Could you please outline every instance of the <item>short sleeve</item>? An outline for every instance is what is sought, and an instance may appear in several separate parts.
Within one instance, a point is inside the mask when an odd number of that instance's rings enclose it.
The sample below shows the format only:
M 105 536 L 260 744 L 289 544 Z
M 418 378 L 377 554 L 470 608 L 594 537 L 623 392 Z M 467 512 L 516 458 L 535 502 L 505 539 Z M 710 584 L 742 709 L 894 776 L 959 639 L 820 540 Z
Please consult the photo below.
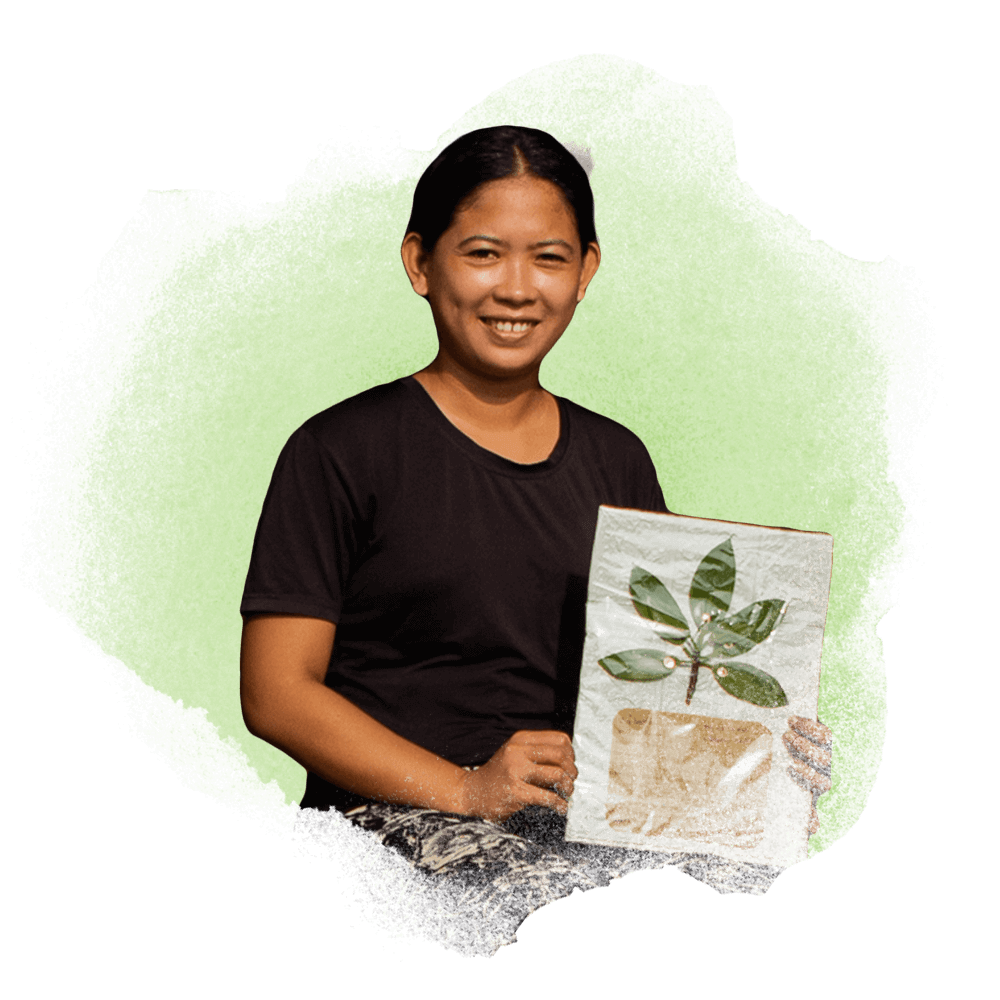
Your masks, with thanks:
M 649 504 L 645 509 L 656 512 L 663 513 L 670 513 L 665 501 L 663 493 L 658 481 L 654 476 L 649 493 Z
M 653 462 L 644 444 L 636 436 L 635 441 L 636 446 L 632 477 L 634 494 L 636 499 L 634 508 L 661 513 L 669 513 Z
M 293 434 L 279 456 L 263 505 L 255 537 L 240 612 L 244 615 L 259 613 L 287 613 L 338 621 L 347 581 L 358 550 L 358 540 L 363 531 L 359 508 L 342 464 L 338 463 L 304 426 Z

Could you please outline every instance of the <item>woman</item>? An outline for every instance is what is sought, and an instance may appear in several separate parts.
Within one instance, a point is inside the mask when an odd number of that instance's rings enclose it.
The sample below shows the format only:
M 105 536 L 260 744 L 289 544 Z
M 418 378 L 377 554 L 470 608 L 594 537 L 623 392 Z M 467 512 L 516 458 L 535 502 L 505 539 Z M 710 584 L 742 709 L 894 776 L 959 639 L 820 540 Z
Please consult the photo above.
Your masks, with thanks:
M 556 874 L 534 903 L 640 864 L 690 863 L 690 857 L 564 845 L 559 826 L 576 774 L 570 737 L 583 639 L 586 581 L 599 504 L 667 511 L 651 460 L 639 439 L 620 425 L 547 392 L 539 383 L 540 363 L 565 330 L 601 263 L 589 181 L 578 161 L 552 137 L 538 130 L 505 126 L 468 133 L 444 150 L 419 180 L 402 249 L 403 264 L 414 289 L 431 307 L 440 345 L 432 364 L 409 378 L 369 390 L 322 412 L 293 434 L 279 459 L 261 516 L 241 611 L 245 618 L 240 691 L 247 727 L 300 762 L 309 772 L 302 808 L 336 809 L 403 848 L 418 866 L 449 872 L 445 831 L 486 842 L 465 869 L 479 872 L 515 857 Z M 802 765 L 803 778 L 813 789 L 828 788 L 828 730 L 802 719 L 788 741 L 821 770 Z M 729 888 L 765 886 L 776 871 L 721 863 Z

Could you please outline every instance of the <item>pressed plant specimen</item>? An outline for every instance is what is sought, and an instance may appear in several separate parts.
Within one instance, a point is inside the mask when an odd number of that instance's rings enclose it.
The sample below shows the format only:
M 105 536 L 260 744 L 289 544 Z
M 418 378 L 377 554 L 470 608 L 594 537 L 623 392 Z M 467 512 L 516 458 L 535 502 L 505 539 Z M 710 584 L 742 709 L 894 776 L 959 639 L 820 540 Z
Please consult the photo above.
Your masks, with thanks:
M 731 538 L 714 547 L 700 562 L 689 587 L 690 624 L 665 585 L 653 574 L 637 565 L 632 570 L 629 589 L 634 608 L 640 616 L 662 627 L 655 634 L 678 651 L 665 656 L 662 649 L 630 649 L 600 659 L 601 668 L 618 680 L 637 682 L 658 681 L 673 675 L 678 668 L 690 668 L 685 704 L 690 705 L 697 686 L 700 669 L 707 669 L 721 688 L 731 696 L 764 708 L 786 706 L 787 698 L 777 679 L 750 664 L 731 659 L 748 652 L 771 635 L 783 616 L 787 602 L 781 599 L 758 600 L 732 615 L 729 610 L 736 578 L 736 562 Z

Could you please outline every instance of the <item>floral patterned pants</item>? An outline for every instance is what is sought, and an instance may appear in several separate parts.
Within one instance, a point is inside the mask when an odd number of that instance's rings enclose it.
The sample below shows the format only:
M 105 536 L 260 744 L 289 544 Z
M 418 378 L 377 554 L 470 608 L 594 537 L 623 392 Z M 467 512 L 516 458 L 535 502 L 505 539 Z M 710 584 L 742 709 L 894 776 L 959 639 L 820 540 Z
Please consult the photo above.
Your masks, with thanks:
M 584 890 L 609 884 L 610 880 L 635 870 L 674 866 L 722 893 L 764 894 L 782 869 L 771 866 L 734 862 L 706 854 L 649 852 L 640 850 L 573 843 L 564 841 L 565 820 L 552 811 L 534 806 L 525 808 L 500 825 L 482 819 L 405 806 L 376 803 L 358 807 L 345 815 L 353 824 L 375 835 L 384 845 L 398 852 L 417 870 L 435 876 L 433 883 L 447 891 L 449 902 L 464 931 L 449 942 L 466 952 L 488 954 L 514 939 L 515 930 L 530 912 L 577 889 Z

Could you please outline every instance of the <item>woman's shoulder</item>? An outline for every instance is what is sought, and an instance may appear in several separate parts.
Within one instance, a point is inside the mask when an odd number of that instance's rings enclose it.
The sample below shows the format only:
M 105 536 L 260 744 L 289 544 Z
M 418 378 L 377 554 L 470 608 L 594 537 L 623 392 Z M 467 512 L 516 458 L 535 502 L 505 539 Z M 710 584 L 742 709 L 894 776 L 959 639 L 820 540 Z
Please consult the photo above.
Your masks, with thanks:
M 308 435 L 320 443 L 328 446 L 351 441 L 370 440 L 386 433 L 392 433 L 396 422 L 394 418 L 403 416 L 412 403 L 404 379 L 398 379 L 391 382 L 372 387 L 336 403 L 306 420 L 292 435 Z
M 603 449 L 615 449 L 630 453 L 648 454 L 646 447 L 639 436 L 629 428 L 608 416 L 589 409 L 562 396 L 561 401 L 568 410 L 574 437 L 578 430 L 584 439 Z

